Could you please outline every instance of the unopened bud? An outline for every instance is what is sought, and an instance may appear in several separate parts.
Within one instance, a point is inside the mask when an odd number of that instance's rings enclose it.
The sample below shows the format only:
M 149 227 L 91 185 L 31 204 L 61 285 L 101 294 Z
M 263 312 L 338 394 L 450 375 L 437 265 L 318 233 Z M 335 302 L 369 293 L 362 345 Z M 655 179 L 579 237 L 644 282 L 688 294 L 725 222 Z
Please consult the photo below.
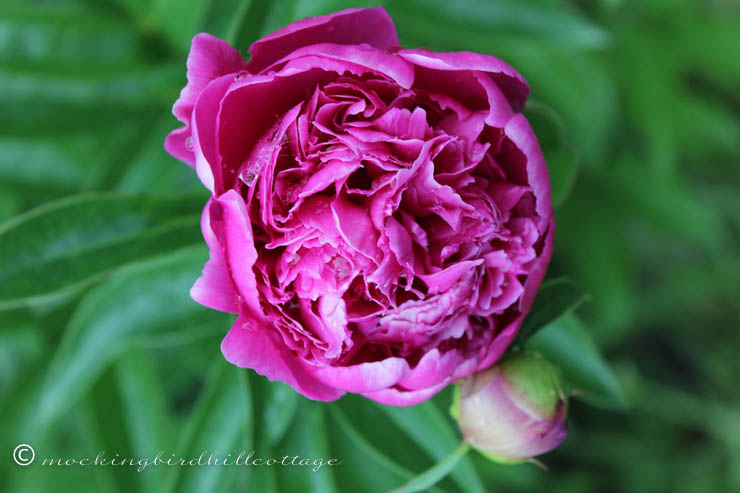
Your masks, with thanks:
M 516 352 L 507 356 L 494 366 L 460 381 L 456 389 L 452 413 L 457 420 L 466 439 L 475 449 L 494 460 L 509 463 L 522 462 L 557 447 L 567 436 L 566 418 L 567 402 L 559 370 L 536 352 Z

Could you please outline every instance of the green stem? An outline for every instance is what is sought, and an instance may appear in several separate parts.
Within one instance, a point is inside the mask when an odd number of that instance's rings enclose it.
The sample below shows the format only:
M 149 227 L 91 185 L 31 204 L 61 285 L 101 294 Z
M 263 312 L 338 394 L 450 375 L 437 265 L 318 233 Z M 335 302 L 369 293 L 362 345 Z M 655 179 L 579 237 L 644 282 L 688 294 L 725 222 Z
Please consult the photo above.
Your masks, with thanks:
M 391 493 L 410 493 L 424 491 L 438 482 L 451 472 L 457 464 L 460 459 L 465 456 L 470 449 L 470 444 L 465 440 L 449 455 L 432 467 L 398 488 L 391 491 Z

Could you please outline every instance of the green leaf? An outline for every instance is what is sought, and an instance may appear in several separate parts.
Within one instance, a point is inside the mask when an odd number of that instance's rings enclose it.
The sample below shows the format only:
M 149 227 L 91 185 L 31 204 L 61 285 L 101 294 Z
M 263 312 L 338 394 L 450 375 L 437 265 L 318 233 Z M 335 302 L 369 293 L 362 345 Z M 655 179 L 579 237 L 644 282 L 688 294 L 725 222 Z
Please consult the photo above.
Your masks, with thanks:
M 246 466 L 206 464 L 213 453 L 213 459 L 236 461 L 241 452 L 248 453 L 252 442 L 252 398 L 243 370 L 227 363 L 219 353 L 207 377 L 204 388 L 187 424 L 179 438 L 175 451 L 175 458 L 182 458 L 186 461 L 200 459 L 200 465 L 170 468 L 166 483 L 160 491 L 175 492 L 233 491 L 237 480 L 243 475 Z
M 366 464 L 371 477 L 382 473 L 386 478 L 382 488 L 388 490 L 412 478 L 416 471 L 426 470 L 433 465 L 435 461 L 424 448 L 419 446 L 404 433 L 399 431 L 395 423 L 384 411 L 381 406 L 369 404 L 366 398 L 350 393 L 331 405 L 332 422 L 348 437 L 337 445 L 350 445 L 357 456 L 347 457 L 346 451 L 342 457 L 348 461 Z M 455 486 L 448 480 L 445 489 Z M 347 471 L 342 467 L 336 474 L 342 474 Z M 366 474 L 364 469 L 362 475 Z M 355 474 L 354 470 L 349 472 Z
M 540 352 L 550 361 L 561 369 L 564 379 L 573 390 L 583 393 L 583 399 L 596 405 L 612 408 L 623 408 L 626 404 L 618 380 L 611 369 L 588 332 L 574 315 L 565 315 L 549 325 L 527 341 L 526 347 Z
M 334 476 L 334 469 L 342 465 L 326 465 L 327 461 L 333 458 L 341 461 L 341 457 L 333 456 L 330 449 L 325 417 L 325 404 L 305 399 L 300 399 L 296 416 L 293 425 L 283 441 L 275 450 L 275 458 L 292 457 L 297 455 L 301 458 L 311 460 L 312 466 L 293 466 L 280 468 L 277 477 L 280 491 L 303 491 L 313 493 L 331 493 L 340 491 L 337 486 Z M 323 460 L 323 465 L 315 463 L 319 460 Z
M 412 493 L 422 491 L 428 491 L 430 487 L 437 483 L 448 474 L 457 464 L 461 458 L 465 456 L 470 449 L 470 443 L 463 441 L 460 446 L 456 449 L 447 457 L 428 470 L 412 479 L 412 480 L 398 488 L 393 490 L 391 493 Z
M 264 2 L 253 2 L 253 0 L 221 0 L 218 2 L 212 2 L 208 13 L 206 17 L 203 30 L 225 40 L 230 44 L 234 46 L 239 31 L 247 20 L 248 14 L 253 3 L 266 3 Z
M 106 455 L 113 457 L 117 454 L 121 457 L 131 458 L 137 461 L 150 457 L 153 451 L 148 451 L 142 456 L 138 456 L 133 453 L 129 434 L 122 424 L 124 420 L 125 404 L 124 397 L 119 391 L 118 386 L 109 384 L 114 380 L 114 373 L 109 369 L 103 373 L 100 379 L 93 387 L 79 407 L 87 411 L 86 419 L 90 434 L 99 443 L 99 450 L 106 451 Z M 111 473 L 120 491 L 136 491 L 140 479 L 130 472 L 136 468 L 127 466 L 110 468 Z
M 537 293 L 532 309 L 525 319 L 514 344 L 522 344 L 539 330 L 559 317 L 575 309 L 589 298 L 577 285 L 567 278 L 559 278 L 544 282 Z
M 229 34 L 229 40 L 233 46 L 243 53 L 246 53 L 250 45 L 255 41 L 260 38 L 263 33 L 265 22 L 271 9 L 273 9 L 277 2 L 251 1 L 246 7 L 242 7 L 238 13 L 241 13 L 244 8 L 246 11 L 231 28 Z
M 171 114 L 161 116 L 152 126 L 145 127 L 146 132 L 141 143 L 134 153 L 128 153 L 126 163 L 112 179 L 113 187 L 116 191 L 124 193 L 148 193 L 157 194 L 164 190 L 192 191 L 196 193 L 203 190 L 203 186 L 192 168 L 163 151 L 162 144 L 169 133 L 179 125 Z
M 128 349 L 142 345 L 183 343 L 224 330 L 228 325 L 228 315 L 200 306 L 189 298 L 189 289 L 200 273 L 206 258 L 205 248 L 182 250 L 169 256 L 144 263 L 133 265 L 119 272 L 111 279 L 88 294 L 80 304 L 66 329 L 58 350 L 49 366 L 49 370 L 33 422 L 37 427 L 41 427 L 67 411 L 83 395 L 112 361 Z
M 270 449 L 282 439 L 292 422 L 294 421 L 300 398 L 296 391 L 291 387 L 280 382 L 268 382 L 266 389 L 263 409 L 264 415 L 263 431 L 266 439 L 266 444 Z
M 74 197 L 46 205 L 19 216 L 0 227 L 0 310 L 51 297 L 67 287 L 71 289 L 127 263 L 171 251 L 186 245 L 200 242 L 199 217 L 203 202 L 197 195 L 170 197 L 134 196 L 107 194 Z
M 569 10 L 513 0 L 500 0 L 493 2 L 474 0 L 460 0 L 453 3 L 442 0 L 395 0 L 387 2 L 388 8 L 402 35 L 411 35 L 439 41 L 437 28 L 442 29 L 445 34 L 455 33 L 461 38 L 470 38 L 472 44 L 479 44 L 475 35 L 487 35 L 493 44 L 507 38 L 516 39 L 544 41 L 572 49 L 589 49 L 605 47 L 609 42 L 609 35 L 605 31 Z
M 114 366 L 115 379 L 123 401 L 123 418 L 122 423 L 129 437 L 134 457 L 147 458 L 163 449 L 166 445 L 174 442 L 173 423 L 169 418 L 166 400 L 166 391 L 152 359 L 152 353 L 144 350 L 133 350 L 121 357 Z M 142 491 L 156 490 L 163 482 L 167 468 L 153 467 L 137 475 Z
M 376 404 L 407 436 L 436 461 L 440 461 L 452 452 L 459 444 L 461 440 L 459 434 L 455 432 L 448 417 L 443 414 L 432 402 L 427 401 L 410 407 L 399 407 Z M 455 481 L 462 491 L 471 492 L 483 492 L 485 489 L 468 457 L 461 459 L 451 474 L 451 479 Z
M 111 11 L 86 9 L 82 6 L 52 4 L 48 2 L 41 7 L 31 2 L 3 2 L 0 6 L 0 36 L 3 40 L 3 49 L 0 53 L 0 60 L 4 64 L 38 67 L 52 66 L 70 73 L 82 71 L 94 72 L 131 66 L 137 64 L 147 53 L 137 38 L 137 34 L 122 18 Z
M 185 51 L 189 49 L 190 41 L 194 35 L 198 33 L 201 25 L 203 25 L 211 0 L 192 0 L 185 3 L 180 0 L 156 0 L 153 4 L 153 10 L 160 27 L 175 48 Z M 173 19 L 177 19 L 177 22 L 172 22 Z
M 569 140 L 563 123 L 557 112 L 545 104 L 529 99 L 524 112 L 535 133 L 545 156 L 550 178 L 552 193 L 553 206 L 558 207 L 564 203 L 575 183 L 578 170 L 578 157 Z
M 4 66 L 0 67 L 0 90 L 5 96 L 0 102 L 0 113 L 15 115 L 4 126 L 2 133 L 24 134 L 59 133 L 69 130 L 84 130 L 94 135 L 102 126 L 113 130 L 132 116 L 151 117 L 153 110 L 165 111 L 176 97 L 184 76 L 182 67 L 167 63 L 156 66 L 144 66 L 122 72 L 95 73 L 83 72 L 69 74 L 52 72 L 47 68 L 43 70 L 22 70 Z

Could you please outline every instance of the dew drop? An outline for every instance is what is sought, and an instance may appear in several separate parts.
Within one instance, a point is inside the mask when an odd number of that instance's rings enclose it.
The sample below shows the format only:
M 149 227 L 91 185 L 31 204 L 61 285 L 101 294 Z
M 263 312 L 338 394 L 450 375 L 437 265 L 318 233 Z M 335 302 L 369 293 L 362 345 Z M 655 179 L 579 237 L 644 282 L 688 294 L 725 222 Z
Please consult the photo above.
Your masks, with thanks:
M 249 169 L 244 176 L 244 181 L 246 185 L 250 187 L 254 185 L 258 176 L 258 174 L 253 169 Z
M 191 136 L 192 137 L 188 137 L 186 141 L 186 146 L 187 150 L 192 151 L 193 151 L 194 147 L 193 137 Z

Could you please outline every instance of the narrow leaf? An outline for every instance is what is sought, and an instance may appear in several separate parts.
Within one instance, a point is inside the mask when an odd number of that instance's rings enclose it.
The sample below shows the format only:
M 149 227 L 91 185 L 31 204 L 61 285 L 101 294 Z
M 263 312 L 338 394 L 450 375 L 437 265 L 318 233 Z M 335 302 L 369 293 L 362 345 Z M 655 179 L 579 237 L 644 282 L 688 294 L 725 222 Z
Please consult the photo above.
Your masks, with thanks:
M 66 288 L 73 288 L 124 264 L 174 250 L 183 246 L 200 242 L 199 218 L 202 201 L 197 195 L 161 197 L 109 194 L 99 194 L 74 197 L 46 205 L 19 216 L 0 227 L 0 310 L 49 297 Z
M 421 474 L 402 486 L 392 491 L 391 493 L 412 493 L 422 491 L 428 491 L 429 488 L 434 485 L 447 475 L 457 464 L 462 457 L 470 450 L 470 445 L 466 442 L 464 442 L 447 457 L 428 470 Z
M 435 460 L 441 460 L 454 450 L 460 442 L 459 434 L 455 432 L 448 418 L 432 403 L 428 401 L 410 407 L 378 406 L 408 437 L 424 450 Z M 484 492 L 485 489 L 473 466 L 472 462 L 467 458 L 462 458 L 450 476 L 464 492 Z
M 167 257 L 136 265 L 124 270 L 86 296 L 74 314 L 66 330 L 59 348 L 52 361 L 37 410 L 36 425 L 44 425 L 59 416 L 74 405 L 113 360 L 127 349 L 141 344 L 186 342 L 224 329 L 228 324 L 228 315 L 202 307 L 189 298 L 189 288 L 200 273 L 206 257 L 205 248 L 183 250 Z
M 559 317 L 573 310 L 588 299 L 587 295 L 573 282 L 565 278 L 558 278 L 543 283 L 535 299 L 532 309 L 525 319 L 516 340 L 517 344 L 522 344 L 539 330 Z
M 233 491 L 237 480 L 244 467 L 233 464 L 241 453 L 245 451 L 244 460 L 252 442 L 252 432 L 251 396 L 243 370 L 228 364 L 219 353 L 209 373 L 205 386 L 188 422 L 179 438 L 175 453 L 176 458 L 198 461 L 199 465 L 170 468 L 168 477 L 162 492 L 174 492 Z M 216 464 L 212 461 L 228 459 L 233 465 Z M 212 463 L 208 464 L 210 458 Z

